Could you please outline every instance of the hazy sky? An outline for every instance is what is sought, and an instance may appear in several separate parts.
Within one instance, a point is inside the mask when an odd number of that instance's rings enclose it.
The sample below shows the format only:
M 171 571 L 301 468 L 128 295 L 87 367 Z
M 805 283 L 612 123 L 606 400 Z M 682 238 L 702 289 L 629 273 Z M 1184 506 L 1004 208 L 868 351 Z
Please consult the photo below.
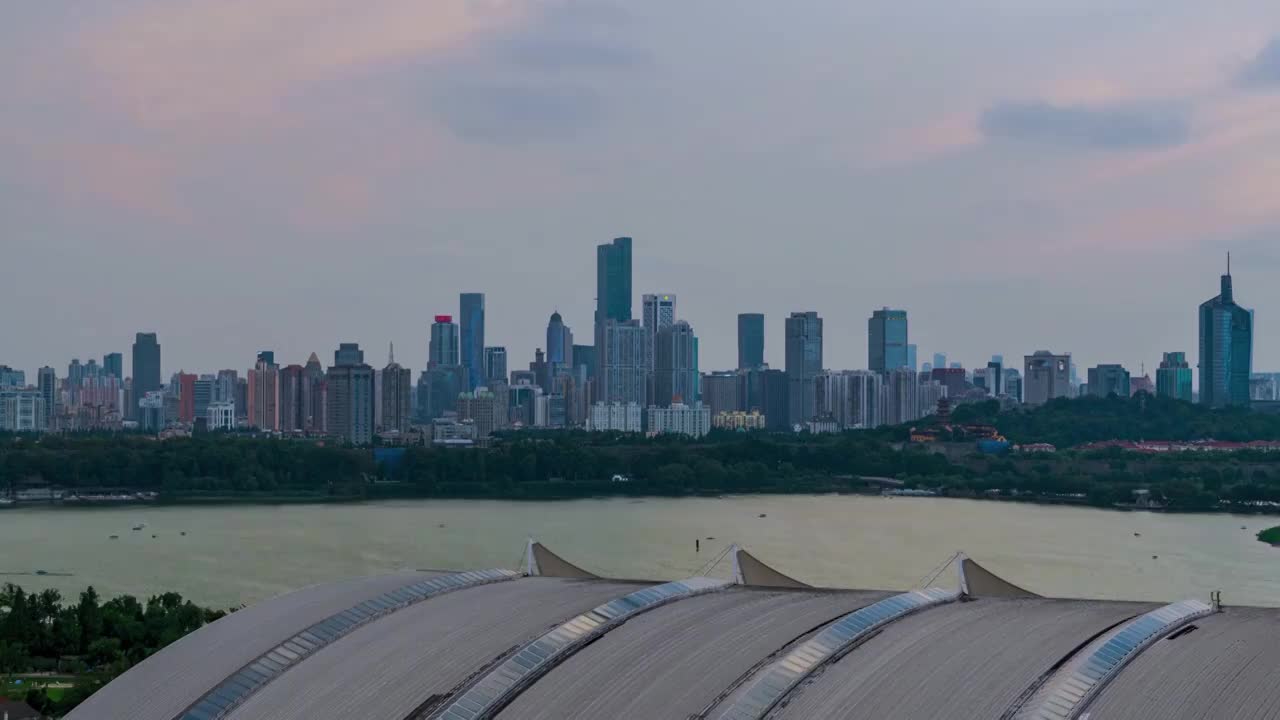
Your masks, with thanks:
M 508 345 L 513 369 L 529 361 L 557 307 L 582 343 L 591 341 L 595 245 L 622 234 L 635 237 L 636 312 L 641 292 L 672 292 L 700 338 L 705 370 L 736 363 L 736 312 L 766 312 L 767 361 L 782 366 L 783 317 L 792 310 L 816 310 L 825 318 L 827 368 L 865 367 L 867 316 L 882 304 L 906 308 L 922 362 L 939 349 L 969 366 L 1042 348 L 1074 353 L 1081 367 L 1107 361 L 1152 368 L 1164 350 L 1196 351 L 1196 304 L 1216 294 L 1226 251 L 1233 251 L 1237 299 L 1257 311 L 1255 368 L 1280 370 L 1280 6 L 1275 0 L 629 0 L 360 0 L 116 0 L 94 3 L 29 0 L 0 3 L 0 246 L 4 316 L 0 361 L 25 369 L 125 351 L 139 329 L 159 332 L 166 373 L 250 367 L 257 349 L 274 349 L 281 362 L 302 362 L 313 349 L 328 363 L 339 341 L 358 341 L 378 366 L 392 340 L 404 365 L 423 367 L 431 315 L 456 312 L 459 291 L 488 293 L 488 344 Z

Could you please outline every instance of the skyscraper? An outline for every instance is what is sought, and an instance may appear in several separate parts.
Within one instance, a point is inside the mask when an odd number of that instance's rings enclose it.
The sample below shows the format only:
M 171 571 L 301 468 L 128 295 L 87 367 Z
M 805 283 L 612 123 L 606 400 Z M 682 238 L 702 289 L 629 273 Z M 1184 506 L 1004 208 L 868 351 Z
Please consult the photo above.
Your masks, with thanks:
M 1184 352 L 1166 352 L 1156 372 L 1157 395 L 1161 397 L 1169 397 L 1191 402 L 1193 398 L 1193 373 L 1186 359 Z
M 302 365 L 292 364 L 280 370 L 278 376 L 278 402 L 279 430 L 283 433 L 296 433 L 305 429 L 304 402 L 306 395 L 306 385 L 304 379 L 305 369 Z
M 557 369 L 571 367 L 573 363 L 573 335 L 571 329 L 563 323 L 562 317 L 557 311 L 551 315 L 546 332 L 546 361 L 552 368 L 553 376 Z
M 1252 346 L 1253 312 L 1237 305 L 1234 300 L 1229 258 L 1227 273 L 1221 277 L 1220 294 L 1200 305 L 1199 314 L 1199 390 L 1201 403 L 1213 407 L 1233 405 L 1248 405 L 1250 401 L 1250 379 L 1252 371 Z
M 605 350 L 606 340 L 605 333 L 609 321 L 627 324 L 632 318 L 632 239 L 628 237 L 618 237 L 610 243 L 597 246 L 597 288 L 594 327 L 596 354 L 596 366 L 594 373 L 598 380 L 602 375 L 601 369 L 609 362 Z M 600 392 L 598 396 L 603 397 L 604 393 Z
M 917 350 L 917 345 L 913 344 L 908 344 L 906 347 L 907 361 L 905 367 L 906 367 L 913 371 L 918 371 Z
M 254 367 L 248 371 L 247 401 L 248 411 L 248 420 L 251 427 L 272 431 L 280 429 L 279 404 L 279 368 L 273 361 L 273 353 L 260 353 Z
M 1041 349 L 1030 355 L 1024 357 L 1024 374 L 1022 391 L 1024 395 L 1024 403 L 1028 405 L 1041 405 L 1054 398 L 1069 397 L 1072 391 L 1071 376 L 1071 357 L 1070 353 L 1059 355 Z
M 460 365 L 460 348 L 459 327 L 454 324 L 450 315 L 436 315 L 430 333 L 428 368 L 439 366 L 455 366 Z
M 700 399 L 698 393 L 698 374 L 696 364 L 696 340 L 691 326 L 683 320 L 661 328 L 655 336 L 654 394 L 653 403 L 659 407 L 668 407 L 674 404 L 694 405 Z
M 743 313 L 738 315 L 737 325 L 738 339 L 738 369 L 750 369 L 764 366 L 764 345 L 765 341 L 764 322 L 764 315 L 760 313 Z
M 178 419 L 184 423 L 193 423 L 196 417 L 195 408 L 195 386 L 198 376 L 180 371 L 177 376 L 179 404 Z
M 325 371 L 315 352 L 311 352 L 307 362 L 303 369 L 301 402 L 302 406 L 301 412 L 304 430 L 313 433 L 323 433 L 327 431 L 326 422 Z
M 654 365 L 652 356 L 655 350 L 657 333 L 663 328 L 672 325 L 676 319 L 676 296 L 672 294 L 644 294 L 642 298 L 642 323 L 646 332 L 647 340 L 649 344 L 650 364 Z
M 396 431 L 403 433 L 408 431 L 411 414 L 410 393 L 412 380 L 410 370 L 399 365 L 394 359 L 394 352 L 392 347 L 386 367 L 382 370 L 381 403 L 381 417 L 379 423 L 383 431 Z
M 110 353 L 103 356 L 103 373 L 114 377 L 122 383 L 124 379 L 123 370 L 123 359 L 121 353 Z
M 874 312 L 868 323 L 868 366 L 871 371 L 884 372 L 909 366 L 908 345 L 908 320 L 906 311 L 883 308 Z
M 197 423 L 203 418 L 207 420 L 209 406 L 213 401 L 213 397 L 215 378 L 211 375 L 202 375 L 196 379 L 193 385 L 193 404 L 194 418 Z
M 485 383 L 491 386 L 497 382 L 506 383 L 508 374 L 507 352 L 505 347 L 497 346 L 492 346 L 484 348 L 484 375 Z
M 54 368 L 46 366 L 39 369 L 37 376 L 37 386 L 39 394 L 43 401 L 45 420 L 45 425 L 42 429 L 51 429 L 53 419 L 57 414 L 58 397 L 56 372 Z
M 460 298 L 460 364 L 467 368 L 469 391 L 482 384 L 483 359 L 485 343 L 485 295 L 481 293 L 461 293 Z
M 813 419 L 816 413 L 816 394 L 815 379 L 823 368 L 823 322 L 816 312 L 793 312 L 785 323 L 785 365 L 789 388 L 789 403 L 788 422 L 793 426 Z
M 335 365 L 328 368 L 326 378 L 327 432 L 355 445 L 371 444 L 374 430 L 374 369 L 363 363 L 363 354 L 356 344 L 344 344 L 335 355 Z
M 149 392 L 159 391 L 161 386 L 161 349 L 155 333 L 137 333 L 132 349 L 132 390 L 134 399 L 141 400 Z M 128 418 L 138 418 L 138 408 L 135 401 L 134 406 L 129 408 Z
M 605 327 L 604 350 L 604 362 L 597 380 L 599 390 L 596 401 L 607 403 L 633 403 L 644 405 L 647 399 L 647 380 L 649 372 L 646 332 L 637 320 L 622 321 L 610 320 Z
M 934 353 L 933 355 L 932 368 L 947 368 L 947 357 L 945 353 Z

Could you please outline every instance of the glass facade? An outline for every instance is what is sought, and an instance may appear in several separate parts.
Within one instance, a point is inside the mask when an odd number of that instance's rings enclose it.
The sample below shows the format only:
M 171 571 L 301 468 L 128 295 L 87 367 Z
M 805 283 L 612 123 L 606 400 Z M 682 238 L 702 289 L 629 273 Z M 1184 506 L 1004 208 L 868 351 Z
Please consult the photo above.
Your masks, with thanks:
M 869 350 L 868 367 L 871 371 L 884 372 L 912 365 L 908 345 L 908 320 L 906 311 L 884 308 L 873 313 L 868 325 Z
M 760 367 L 764 365 L 764 315 L 757 313 L 738 314 L 738 369 L 751 369 Z
M 483 293 L 461 293 L 460 298 L 460 363 L 469 370 L 469 392 L 482 383 L 482 371 L 484 367 L 485 329 L 485 297 Z
M 1220 295 L 1202 304 L 1199 311 L 1200 402 L 1211 407 L 1221 407 L 1231 405 L 1248 405 L 1250 401 L 1250 379 L 1252 371 L 1252 346 L 1253 312 L 1234 303 L 1231 278 L 1230 274 L 1222 276 Z

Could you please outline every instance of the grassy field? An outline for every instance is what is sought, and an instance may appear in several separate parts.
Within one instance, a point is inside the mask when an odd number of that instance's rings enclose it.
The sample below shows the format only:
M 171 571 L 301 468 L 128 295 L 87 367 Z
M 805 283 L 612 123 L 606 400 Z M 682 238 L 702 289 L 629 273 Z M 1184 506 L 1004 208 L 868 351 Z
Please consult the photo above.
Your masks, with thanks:
M 1280 526 L 1276 526 L 1259 532 L 1257 536 L 1258 540 L 1264 542 L 1274 545 L 1280 545 Z
M 75 678 L 71 676 L 7 676 L 0 679 L 0 695 L 14 699 L 20 700 L 26 695 L 27 691 L 33 688 L 44 688 L 51 699 L 60 700 L 64 693 L 74 682 Z

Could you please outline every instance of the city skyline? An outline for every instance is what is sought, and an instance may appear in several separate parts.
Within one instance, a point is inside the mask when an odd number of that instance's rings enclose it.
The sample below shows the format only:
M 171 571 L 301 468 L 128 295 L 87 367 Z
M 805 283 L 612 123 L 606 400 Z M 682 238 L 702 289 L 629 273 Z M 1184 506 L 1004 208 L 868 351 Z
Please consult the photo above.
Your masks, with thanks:
M 1280 265 L 1280 208 L 1270 186 L 1280 104 L 1279 6 L 1242 0 L 1229 13 L 1189 0 L 1103 4 L 1049 0 L 1034 9 L 984 2 L 917 12 L 886 0 L 725 14 L 724 6 L 513 1 L 468 14 L 453 0 L 421 4 L 366 2 L 358 28 L 298 0 L 270 0 L 232 9 L 211 0 L 176 4 L 124 0 L 85 16 L 45 3 L 11 3 L 0 12 L 1 74 L 12 99 L 0 114 L 0 217 L 13 296 L 23 302 L 6 322 L 5 362 L 28 370 L 126 348 L 139 329 L 166 337 L 165 370 L 245 366 L 252 348 L 273 346 L 282 358 L 300 359 L 342 337 L 379 349 L 394 339 L 414 366 L 424 320 L 455 309 L 458 292 L 486 292 L 486 343 L 506 345 L 514 362 L 539 345 L 544 317 L 557 307 L 582 343 L 592 336 L 591 246 L 622 234 L 636 238 L 635 291 L 678 292 L 682 317 L 699 329 L 703 367 L 733 367 L 735 315 L 763 311 L 770 319 L 766 362 L 782 364 L 781 321 L 793 310 L 814 309 L 827 319 L 826 355 L 857 367 L 865 312 L 885 305 L 909 310 L 922 359 L 938 348 L 972 366 L 994 352 L 1017 358 L 1034 348 L 1069 348 L 1082 363 L 1156 364 L 1166 350 L 1192 350 L 1197 339 L 1186 297 L 1212 297 L 1216 283 L 1203 271 L 1231 248 L 1238 258 L 1236 280 L 1259 313 L 1255 366 L 1280 366 L 1280 336 L 1266 331 L 1280 288 L 1267 279 Z M 290 42 L 234 30 L 258 22 L 290 29 Z M 893 71 L 905 51 L 915 59 L 910 84 Z M 765 37 L 783 43 L 766 63 L 757 49 Z M 155 27 L 132 40 L 120 27 Z

